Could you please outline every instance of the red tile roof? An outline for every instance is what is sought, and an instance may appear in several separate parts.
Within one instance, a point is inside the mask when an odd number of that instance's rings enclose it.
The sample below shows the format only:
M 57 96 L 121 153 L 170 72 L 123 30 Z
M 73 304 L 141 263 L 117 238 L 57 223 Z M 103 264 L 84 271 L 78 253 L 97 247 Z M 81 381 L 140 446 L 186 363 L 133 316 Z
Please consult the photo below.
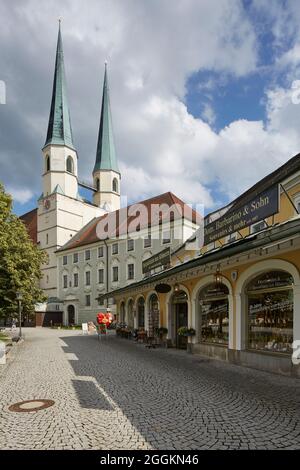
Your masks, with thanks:
M 24 223 L 26 227 L 28 233 L 34 244 L 37 244 L 37 207 L 29 212 L 26 213 L 21 216 L 20 217 L 20 218 Z
M 195 223 L 199 222 L 201 216 L 193 209 L 187 205 L 170 191 L 149 199 L 135 203 L 129 206 L 93 219 L 84 227 L 68 242 L 57 251 L 62 251 L 98 242 L 100 239 L 97 234 L 97 226 L 100 227 L 100 233 L 107 232 L 107 238 L 112 238 L 138 231 L 151 226 L 151 219 L 153 227 L 164 222 L 178 220 L 184 218 Z

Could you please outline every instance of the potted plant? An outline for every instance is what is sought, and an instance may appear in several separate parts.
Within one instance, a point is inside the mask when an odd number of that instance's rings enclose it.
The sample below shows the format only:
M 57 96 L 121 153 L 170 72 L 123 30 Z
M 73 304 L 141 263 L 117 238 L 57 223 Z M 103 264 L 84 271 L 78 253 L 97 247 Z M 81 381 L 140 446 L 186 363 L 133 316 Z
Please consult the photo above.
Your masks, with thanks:
M 154 329 L 154 335 L 159 339 L 159 343 L 164 346 L 167 347 L 167 344 L 166 337 L 168 333 L 168 328 L 164 327 L 158 327 Z
M 155 331 L 156 335 L 162 339 L 162 338 L 168 334 L 168 328 L 164 327 L 158 327 L 160 328 L 156 328 Z
M 186 327 L 181 327 L 179 328 L 178 328 L 177 332 L 179 336 L 183 336 L 188 338 L 187 345 L 187 351 L 188 353 L 192 353 L 192 344 L 191 339 L 196 333 L 195 329 Z
M 188 337 L 194 336 L 196 333 L 195 329 L 186 327 L 180 327 L 177 332 L 179 336 L 183 336 Z

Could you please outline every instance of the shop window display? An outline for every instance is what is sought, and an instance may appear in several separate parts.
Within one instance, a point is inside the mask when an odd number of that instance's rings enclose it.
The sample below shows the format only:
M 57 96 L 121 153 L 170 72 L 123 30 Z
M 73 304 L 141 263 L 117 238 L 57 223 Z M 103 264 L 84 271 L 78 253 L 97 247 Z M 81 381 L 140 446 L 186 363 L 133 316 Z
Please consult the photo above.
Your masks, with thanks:
M 293 279 L 288 273 L 281 271 L 272 271 L 261 275 L 252 280 L 247 288 L 248 308 L 248 347 L 251 349 L 271 352 L 292 353 L 293 331 Z
M 201 315 L 201 342 L 214 343 L 226 345 L 228 344 L 229 328 L 228 288 L 223 284 L 215 285 L 217 284 L 210 284 L 201 291 L 199 295 L 199 300 Z

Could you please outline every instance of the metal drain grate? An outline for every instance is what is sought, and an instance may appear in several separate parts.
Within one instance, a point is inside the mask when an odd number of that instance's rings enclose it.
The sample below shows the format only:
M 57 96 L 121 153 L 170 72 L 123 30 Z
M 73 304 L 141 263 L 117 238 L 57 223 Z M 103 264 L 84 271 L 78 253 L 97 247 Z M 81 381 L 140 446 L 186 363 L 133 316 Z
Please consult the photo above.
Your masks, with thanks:
M 37 399 L 33 400 L 29 400 L 20 402 L 10 405 L 8 409 L 13 412 L 27 412 L 38 411 L 52 406 L 56 403 L 52 400 L 42 399 Z

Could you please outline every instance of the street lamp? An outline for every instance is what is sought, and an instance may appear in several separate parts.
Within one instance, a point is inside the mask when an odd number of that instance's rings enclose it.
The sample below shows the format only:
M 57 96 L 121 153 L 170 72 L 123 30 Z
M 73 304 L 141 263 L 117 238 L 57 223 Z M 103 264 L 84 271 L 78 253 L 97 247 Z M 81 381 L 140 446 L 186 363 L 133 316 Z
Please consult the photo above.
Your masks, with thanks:
M 18 303 L 19 322 L 19 335 L 20 339 L 22 337 L 21 322 L 21 303 L 23 296 L 21 292 L 16 292 L 16 296 Z

